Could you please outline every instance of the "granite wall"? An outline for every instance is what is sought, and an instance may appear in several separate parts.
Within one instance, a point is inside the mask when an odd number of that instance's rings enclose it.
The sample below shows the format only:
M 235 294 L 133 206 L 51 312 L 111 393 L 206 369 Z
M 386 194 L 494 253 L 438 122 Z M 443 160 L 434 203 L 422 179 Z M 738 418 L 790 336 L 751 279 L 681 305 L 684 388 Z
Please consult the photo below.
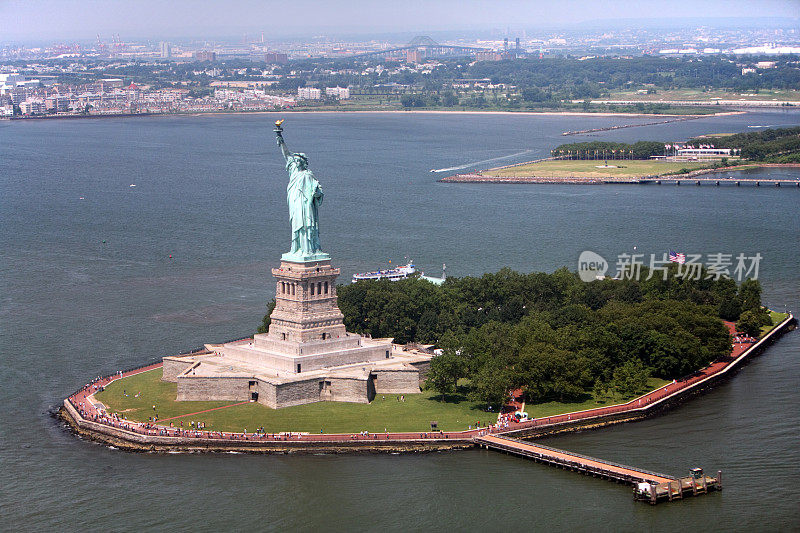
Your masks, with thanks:
M 241 377 L 216 377 L 184 376 L 177 380 L 177 401 L 209 401 L 214 400 L 237 401 L 246 401 L 250 399 L 250 388 L 249 383 L 253 378 Z
M 175 356 L 163 357 L 163 372 L 162 381 L 175 382 L 177 381 L 177 376 L 193 365 L 193 361 Z

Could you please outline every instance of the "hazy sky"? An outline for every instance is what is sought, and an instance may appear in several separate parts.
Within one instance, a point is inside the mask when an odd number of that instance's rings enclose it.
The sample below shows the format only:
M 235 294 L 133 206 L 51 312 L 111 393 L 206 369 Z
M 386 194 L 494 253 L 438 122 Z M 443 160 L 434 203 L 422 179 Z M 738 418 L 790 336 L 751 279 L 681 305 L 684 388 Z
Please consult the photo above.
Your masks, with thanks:
M 550 25 L 569 25 L 578 22 L 625 18 L 731 17 L 768 17 L 797 18 L 800 14 L 800 0 L 664 0 L 660 1 L 570 0 L 493 1 L 461 0 L 422 1 L 418 0 L 334 0 L 324 1 L 302 0 L 217 0 L 0 0 L 0 41 L 14 41 L 64 39 L 93 39 L 97 32 L 106 38 L 112 33 L 119 33 L 122 39 L 144 38 L 213 37 L 265 31 L 265 38 L 284 36 L 347 33 L 375 34 L 385 32 L 406 32 L 421 33 L 425 31 L 504 28 L 508 25 L 517 28 Z

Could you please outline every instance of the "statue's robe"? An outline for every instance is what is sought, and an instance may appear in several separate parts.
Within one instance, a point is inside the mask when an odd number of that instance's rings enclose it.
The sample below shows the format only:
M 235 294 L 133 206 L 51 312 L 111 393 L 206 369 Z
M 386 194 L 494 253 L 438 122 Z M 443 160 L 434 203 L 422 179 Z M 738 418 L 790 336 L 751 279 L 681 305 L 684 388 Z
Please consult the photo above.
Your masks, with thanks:
M 320 184 L 314 177 L 312 172 L 308 169 L 302 170 L 294 163 L 291 167 L 290 179 L 287 188 L 287 201 L 289 209 L 292 232 L 292 242 L 291 253 L 298 253 L 311 254 L 321 251 L 319 240 L 318 223 L 318 206 L 322 203 L 323 195 Z

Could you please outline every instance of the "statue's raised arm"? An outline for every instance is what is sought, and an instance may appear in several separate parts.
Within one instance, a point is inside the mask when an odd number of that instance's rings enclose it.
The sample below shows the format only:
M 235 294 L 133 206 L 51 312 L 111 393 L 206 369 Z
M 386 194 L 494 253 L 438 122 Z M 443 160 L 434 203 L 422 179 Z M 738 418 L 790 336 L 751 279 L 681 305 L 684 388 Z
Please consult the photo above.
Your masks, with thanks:
M 283 132 L 282 123 L 285 121 L 282 119 L 275 122 L 275 129 L 277 144 L 281 149 L 284 157 L 287 162 L 292 153 L 288 149 L 282 136 L 282 130 Z

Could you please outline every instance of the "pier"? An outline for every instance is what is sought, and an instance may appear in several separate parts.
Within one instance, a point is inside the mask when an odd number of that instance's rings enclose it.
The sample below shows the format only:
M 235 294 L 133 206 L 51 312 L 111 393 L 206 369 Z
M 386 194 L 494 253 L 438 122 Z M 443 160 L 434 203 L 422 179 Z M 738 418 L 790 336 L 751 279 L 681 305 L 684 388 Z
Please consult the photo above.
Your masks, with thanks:
M 484 435 L 473 439 L 478 446 L 533 460 L 542 463 L 617 482 L 634 485 L 634 499 L 652 504 L 708 493 L 722 488 L 720 470 L 715 477 L 706 476 L 700 468 L 692 468 L 690 476 L 679 478 L 638 468 L 607 461 L 501 435 Z
M 776 187 L 787 186 L 800 188 L 800 180 L 794 179 L 747 178 L 716 178 L 708 177 L 700 178 L 696 177 L 678 176 L 673 177 L 664 176 L 660 177 L 646 177 L 628 183 L 648 184 L 653 183 L 660 185 L 664 185 L 668 184 L 677 185 L 686 184 L 699 186 L 704 185 L 723 186 L 721 185 L 736 186 L 748 185 L 759 187 L 763 185 Z M 606 181 L 606 183 L 621 183 L 618 181 Z

